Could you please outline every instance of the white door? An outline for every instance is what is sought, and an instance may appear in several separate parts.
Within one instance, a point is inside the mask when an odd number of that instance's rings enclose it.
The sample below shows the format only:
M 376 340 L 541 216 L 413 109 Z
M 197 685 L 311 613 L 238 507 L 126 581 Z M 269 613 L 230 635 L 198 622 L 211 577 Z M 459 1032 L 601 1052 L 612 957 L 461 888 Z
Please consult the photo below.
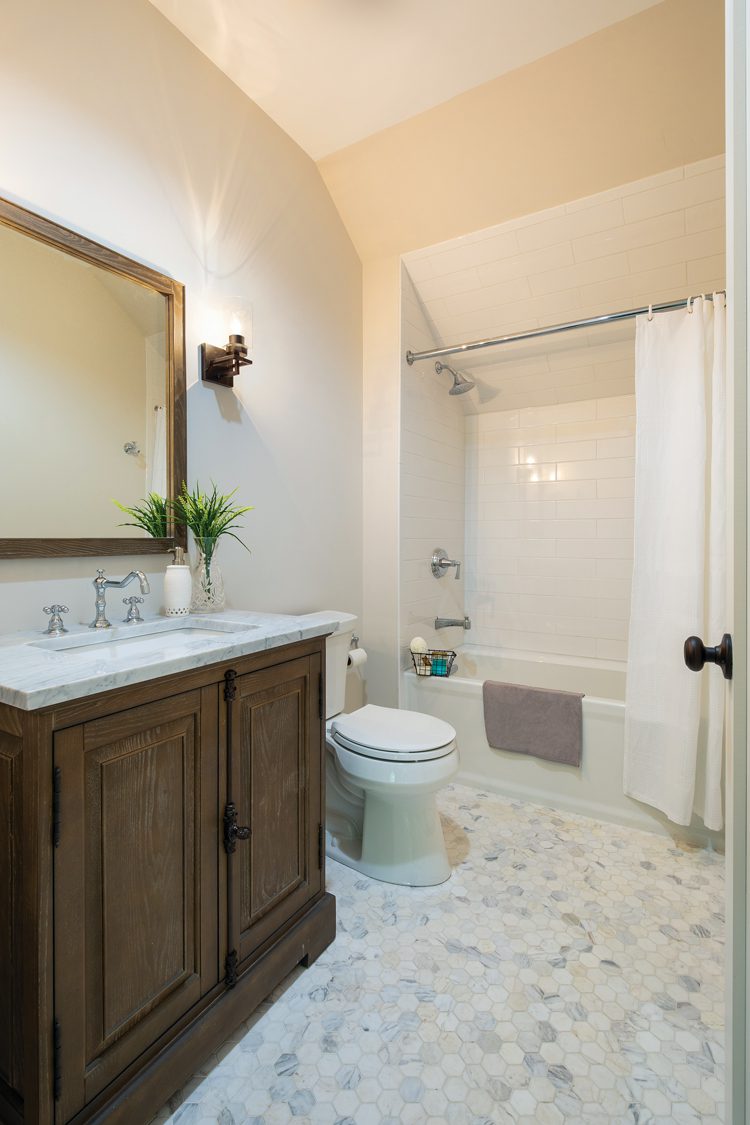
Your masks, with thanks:
M 729 549 L 734 569 L 730 611 L 731 629 L 734 639 L 734 677 L 728 694 L 727 815 L 728 902 L 727 919 L 727 1125 L 745 1125 L 750 1111 L 748 1013 L 750 1009 L 750 971 L 748 879 L 750 860 L 748 829 L 747 708 L 748 540 L 747 500 L 749 492 L 747 448 L 748 424 L 748 359 L 747 336 L 748 314 L 748 118 L 747 105 L 748 65 L 746 0 L 726 0 L 727 134 L 727 275 L 730 298 L 728 306 L 728 368 L 730 383 L 730 483 L 734 498 Z

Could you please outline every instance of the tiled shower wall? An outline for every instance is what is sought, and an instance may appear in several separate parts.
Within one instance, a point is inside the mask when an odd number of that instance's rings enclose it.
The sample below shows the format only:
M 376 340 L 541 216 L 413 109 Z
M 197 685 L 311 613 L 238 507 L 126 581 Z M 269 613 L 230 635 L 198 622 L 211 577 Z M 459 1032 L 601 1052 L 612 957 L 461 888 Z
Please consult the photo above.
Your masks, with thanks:
M 466 641 L 534 652 L 625 660 L 633 550 L 632 525 L 634 402 L 634 330 L 630 323 L 549 338 L 537 343 L 455 357 L 460 367 L 478 381 L 478 389 L 457 402 L 466 410 L 466 608 L 474 623 Z M 421 337 L 442 345 L 676 299 L 724 287 L 724 159 L 718 156 L 416 252 L 406 256 L 406 266 L 414 279 Z M 435 458 L 456 456 L 452 431 Z M 412 419 L 421 410 L 403 399 Z M 457 531 L 460 508 L 452 507 L 452 521 Z
M 467 528 L 466 603 L 473 622 L 471 642 L 528 651 L 625 660 L 633 550 L 633 512 L 635 397 L 631 395 L 466 417 Z
M 400 630 L 402 667 L 409 665 L 408 643 L 413 636 L 422 635 L 430 647 L 455 648 L 464 641 L 463 629 L 433 630 L 436 616 L 464 618 L 464 575 L 456 582 L 453 570 L 438 580 L 431 574 L 429 561 L 434 549 L 442 546 L 452 558 L 463 560 L 465 536 L 465 457 L 464 414 L 460 400 L 447 394 L 452 382 L 447 374 L 436 375 L 433 363 L 410 366 L 402 360 L 402 397 L 400 494 Z M 402 353 L 433 348 L 436 342 L 408 274 L 402 270 Z

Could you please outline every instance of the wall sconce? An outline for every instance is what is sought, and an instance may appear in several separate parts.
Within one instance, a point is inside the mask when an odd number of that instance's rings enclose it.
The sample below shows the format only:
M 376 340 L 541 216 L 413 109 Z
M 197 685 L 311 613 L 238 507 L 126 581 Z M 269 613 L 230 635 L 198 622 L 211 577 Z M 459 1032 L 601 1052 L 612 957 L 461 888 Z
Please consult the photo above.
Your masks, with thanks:
M 226 387 L 234 387 L 234 377 L 239 374 L 241 367 L 253 364 L 251 360 L 247 358 L 247 349 L 244 336 L 240 334 L 230 334 L 228 342 L 223 348 L 204 343 L 200 345 L 201 371 L 203 381 Z
M 243 332 L 244 321 L 250 317 L 250 306 L 240 299 L 236 298 L 232 300 L 232 307 L 229 313 L 229 331 L 227 344 L 222 347 L 204 343 L 200 345 L 200 355 L 201 377 L 204 382 L 225 387 L 233 387 L 235 378 L 242 367 L 251 365 L 253 361 L 247 357 L 248 349 Z

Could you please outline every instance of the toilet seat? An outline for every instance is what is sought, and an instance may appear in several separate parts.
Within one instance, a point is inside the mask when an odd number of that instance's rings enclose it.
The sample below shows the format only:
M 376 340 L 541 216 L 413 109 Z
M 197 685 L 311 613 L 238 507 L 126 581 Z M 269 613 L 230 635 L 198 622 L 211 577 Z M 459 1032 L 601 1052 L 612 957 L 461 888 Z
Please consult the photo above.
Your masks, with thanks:
M 456 733 L 453 727 L 442 720 L 418 712 L 368 705 L 354 712 L 336 717 L 330 724 L 330 734 L 334 743 L 364 757 L 395 762 L 417 762 L 437 759 L 446 756 L 455 750 Z

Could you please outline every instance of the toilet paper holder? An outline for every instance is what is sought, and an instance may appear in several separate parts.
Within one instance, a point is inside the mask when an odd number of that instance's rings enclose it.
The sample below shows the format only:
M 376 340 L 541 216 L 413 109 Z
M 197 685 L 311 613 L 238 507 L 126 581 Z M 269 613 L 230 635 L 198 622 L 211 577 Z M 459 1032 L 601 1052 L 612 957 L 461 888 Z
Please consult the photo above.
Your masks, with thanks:
M 367 655 L 364 649 L 359 648 L 359 637 L 353 633 L 351 641 L 350 648 L 347 660 L 347 668 L 359 667 L 365 663 L 367 659 Z

